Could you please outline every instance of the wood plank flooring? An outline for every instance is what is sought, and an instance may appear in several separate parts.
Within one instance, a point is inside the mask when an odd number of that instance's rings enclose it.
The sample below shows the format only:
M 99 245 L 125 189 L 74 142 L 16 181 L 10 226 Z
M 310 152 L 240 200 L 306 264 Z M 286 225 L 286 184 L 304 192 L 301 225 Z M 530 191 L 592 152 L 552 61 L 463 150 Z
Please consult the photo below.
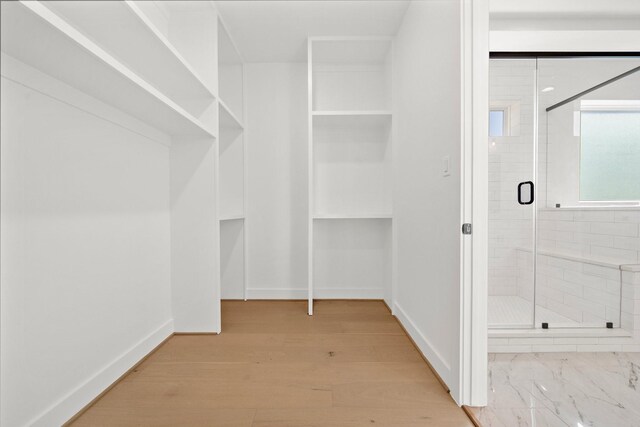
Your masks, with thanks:
M 446 392 L 383 303 L 376 301 L 318 301 L 315 305 L 315 316 L 306 315 L 306 301 L 224 301 L 222 305 L 223 331 L 221 335 L 175 335 L 73 422 L 72 426 L 189 426 L 278 427 L 323 426 L 340 427 L 373 426 L 412 427 L 423 426 L 453 427 L 472 426 L 468 418 Z

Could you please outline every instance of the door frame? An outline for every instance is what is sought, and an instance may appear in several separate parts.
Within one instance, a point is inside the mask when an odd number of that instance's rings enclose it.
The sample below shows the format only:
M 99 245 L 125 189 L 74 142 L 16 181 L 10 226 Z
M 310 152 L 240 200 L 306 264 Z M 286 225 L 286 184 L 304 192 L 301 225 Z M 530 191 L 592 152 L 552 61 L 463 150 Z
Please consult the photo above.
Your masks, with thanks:
M 483 406 L 487 405 L 488 337 L 487 317 L 488 305 L 488 146 L 489 80 L 489 0 L 462 0 L 461 17 L 461 62 L 462 66 L 461 117 L 462 136 L 461 141 L 462 158 L 461 173 L 461 223 L 472 223 L 472 235 L 461 235 L 461 280 L 460 387 L 460 396 L 453 396 L 460 405 Z

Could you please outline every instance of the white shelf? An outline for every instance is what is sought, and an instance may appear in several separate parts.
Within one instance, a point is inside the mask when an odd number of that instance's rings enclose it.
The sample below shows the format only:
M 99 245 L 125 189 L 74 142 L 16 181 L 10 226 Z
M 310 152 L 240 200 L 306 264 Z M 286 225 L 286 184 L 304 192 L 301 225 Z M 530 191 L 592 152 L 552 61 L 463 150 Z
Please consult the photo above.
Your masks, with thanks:
M 388 116 L 388 117 L 392 116 L 392 110 L 324 110 L 317 110 L 312 112 L 312 116 Z
M 243 124 L 231 110 L 223 101 L 222 99 L 219 99 L 219 125 L 221 129 L 243 129 Z
M 209 129 L 174 102 L 74 28 L 48 8 L 36 1 L 2 3 L 2 51 L 9 55 L 50 75 L 157 128 L 173 136 L 208 137 L 215 137 L 215 132 Z
M 312 219 L 392 219 L 392 213 L 366 213 L 364 214 L 314 214 Z
M 94 40 L 98 40 L 101 46 L 128 65 L 148 81 L 170 97 L 178 96 L 186 98 L 214 98 L 213 92 L 200 77 L 198 73 L 140 9 L 133 1 L 111 1 L 89 2 L 85 1 L 75 2 L 63 1 L 61 2 L 46 2 L 47 6 L 76 28 Z
M 234 215 L 224 215 L 220 217 L 219 216 L 219 221 L 225 221 L 240 220 L 244 220 L 245 218 L 244 214 L 238 214 Z
M 392 115 L 391 111 L 315 111 L 312 113 L 314 126 L 337 128 L 347 127 L 348 128 L 356 128 L 360 129 L 373 127 L 380 128 L 387 126 L 391 123 Z

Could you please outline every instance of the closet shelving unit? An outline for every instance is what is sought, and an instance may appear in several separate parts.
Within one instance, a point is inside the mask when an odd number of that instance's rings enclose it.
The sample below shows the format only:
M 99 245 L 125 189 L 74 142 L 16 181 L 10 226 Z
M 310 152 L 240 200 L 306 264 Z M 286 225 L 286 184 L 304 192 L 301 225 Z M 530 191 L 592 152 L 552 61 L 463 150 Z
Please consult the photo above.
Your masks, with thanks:
M 313 314 L 313 298 L 382 298 L 390 295 L 392 287 L 393 254 L 392 165 L 391 38 L 379 37 L 315 37 L 308 40 L 309 180 L 309 290 L 308 313 Z
M 2 49 L 11 56 L 46 73 L 175 137 L 215 137 L 216 122 L 215 111 L 215 99 L 212 82 L 203 80 L 200 76 L 209 72 L 206 62 L 199 58 L 199 71 L 181 53 L 179 47 L 190 44 L 193 38 L 206 34 L 206 30 L 195 24 L 191 34 L 175 31 L 179 36 L 171 38 L 161 32 L 140 8 L 141 2 L 90 2 L 46 2 L 25 1 L 10 3 L 12 18 L 2 29 Z M 177 13 L 172 19 L 165 18 L 167 30 L 182 25 Z M 123 25 L 114 31 L 111 25 L 114 19 L 104 19 L 105 15 L 115 19 Z M 101 14 L 96 14 L 96 7 L 101 8 Z M 142 58 L 140 51 L 149 53 Z
M 166 153 L 171 171 L 167 184 L 170 197 L 170 232 L 172 304 L 176 332 L 220 332 L 218 280 L 218 234 L 216 204 L 215 166 L 218 129 L 217 70 L 217 12 L 212 2 L 150 1 L 59 2 L 17 1 L 3 3 L 3 18 L 1 36 L 3 54 L 31 67 L 37 71 L 24 79 L 3 63 L 3 76 L 80 109 L 88 105 L 85 112 L 137 132 L 142 128 L 148 140 L 169 146 Z M 47 75 L 77 90 L 68 91 L 61 85 L 52 86 Z
M 246 205 L 246 156 L 243 120 L 244 113 L 243 90 L 244 71 L 242 58 L 226 28 L 223 20 L 218 18 L 218 82 L 219 88 L 218 111 L 219 116 L 218 167 L 218 215 L 220 231 L 220 282 L 222 299 L 246 299 L 246 279 L 247 275 L 246 250 L 247 246 L 245 209 Z

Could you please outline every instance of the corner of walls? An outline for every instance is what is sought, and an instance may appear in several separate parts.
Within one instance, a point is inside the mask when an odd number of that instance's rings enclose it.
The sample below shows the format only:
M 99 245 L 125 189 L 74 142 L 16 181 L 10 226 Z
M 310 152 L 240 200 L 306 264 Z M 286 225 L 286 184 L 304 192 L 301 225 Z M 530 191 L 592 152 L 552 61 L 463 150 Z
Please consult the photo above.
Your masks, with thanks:
M 215 151 L 218 145 L 211 139 L 203 140 L 186 140 L 174 141 L 171 148 L 170 159 L 171 191 L 171 280 L 172 310 L 176 332 L 220 332 L 219 284 L 220 278 L 217 253 L 219 237 L 219 229 L 217 222 L 215 187 Z
M 442 378 L 445 383 L 449 384 L 449 378 L 442 375 L 451 371 L 451 366 L 443 356 L 439 353 L 437 349 L 428 339 L 400 305 L 396 302 L 395 307 L 394 314 L 417 345 L 420 351 Z
M 174 331 L 173 321 L 171 318 L 111 362 L 102 368 L 92 376 L 33 419 L 26 425 L 35 426 L 44 426 L 62 425 L 107 390 L 124 375 L 140 362 L 172 335 Z

